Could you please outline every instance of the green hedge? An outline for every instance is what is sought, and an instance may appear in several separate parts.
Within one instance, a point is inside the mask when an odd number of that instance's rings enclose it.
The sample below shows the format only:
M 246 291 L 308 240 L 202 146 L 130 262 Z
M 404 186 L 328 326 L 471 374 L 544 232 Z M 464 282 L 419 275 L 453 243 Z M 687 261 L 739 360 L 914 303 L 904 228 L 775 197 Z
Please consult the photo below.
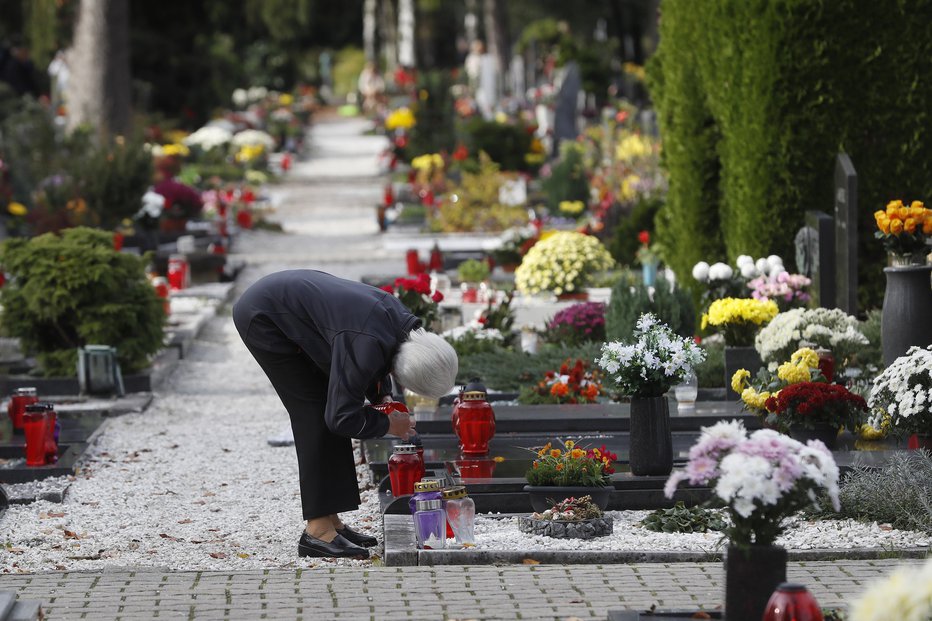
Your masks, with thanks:
M 793 256 L 792 240 L 808 209 L 832 211 L 834 156 L 840 151 L 849 153 L 859 174 L 861 307 L 876 306 L 882 295 L 883 250 L 872 237 L 872 213 L 893 198 L 927 200 L 932 194 L 932 41 L 927 28 L 932 21 L 932 0 L 663 0 L 659 50 L 648 71 L 664 140 L 664 164 L 671 175 L 667 209 L 659 217 L 659 235 L 670 251 L 671 266 L 684 275 L 696 260 L 735 259 L 738 254 Z

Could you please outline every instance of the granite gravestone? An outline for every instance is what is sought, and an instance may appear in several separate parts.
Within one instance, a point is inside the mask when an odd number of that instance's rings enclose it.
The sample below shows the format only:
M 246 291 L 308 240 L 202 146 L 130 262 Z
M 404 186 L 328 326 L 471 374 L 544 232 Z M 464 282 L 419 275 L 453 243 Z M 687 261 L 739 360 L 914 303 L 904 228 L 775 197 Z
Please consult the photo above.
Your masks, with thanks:
M 834 198 L 836 274 L 836 307 L 851 315 L 856 314 L 857 298 L 857 274 L 858 266 L 857 247 L 858 241 L 857 206 L 857 175 L 850 158 L 847 154 L 841 153 L 837 156 L 835 169 Z
M 575 61 L 571 61 L 566 64 L 563 77 L 557 97 L 554 127 L 554 142 L 553 147 L 554 155 L 559 154 L 559 145 L 562 140 L 575 140 L 578 135 L 577 124 L 577 119 L 579 103 L 579 96 L 582 88 L 580 69 Z
M 816 307 L 834 308 L 836 304 L 836 294 L 835 229 L 833 220 L 827 213 L 816 211 L 807 211 L 805 219 L 806 225 L 798 232 L 795 239 L 797 268 L 800 273 L 812 279 L 811 292 Z

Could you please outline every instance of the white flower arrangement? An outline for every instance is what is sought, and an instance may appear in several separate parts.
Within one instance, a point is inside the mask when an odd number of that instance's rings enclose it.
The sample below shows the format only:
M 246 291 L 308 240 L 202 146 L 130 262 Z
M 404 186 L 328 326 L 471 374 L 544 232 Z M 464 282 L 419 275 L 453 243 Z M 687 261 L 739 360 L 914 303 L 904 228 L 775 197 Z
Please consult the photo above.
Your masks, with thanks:
M 681 383 L 705 357 L 704 351 L 690 338 L 680 337 L 649 312 L 639 318 L 634 334 L 636 341 L 632 344 L 610 342 L 603 345 L 601 358 L 597 360 L 598 365 L 616 382 L 623 394 L 639 397 L 650 397 L 661 396 L 674 385 Z
M 245 146 L 261 146 L 268 150 L 272 150 L 275 146 L 275 140 L 267 133 L 260 130 L 248 129 L 239 132 L 234 135 L 231 140 L 232 145 L 237 148 Z
M 910 348 L 906 355 L 900 357 L 874 379 L 867 404 L 876 412 L 871 422 L 872 427 L 879 429 L 884 419 L 888 416 L 890 426 L 905 433 L 932 434 L 932 346 L 924 349 L 917 347 Z
M 183 139 L 182 143 L 189 147 L 196 147 L 206 152 L 218 147 L 226 146 L 233 139 L 233 133 L 224 127 L 207 125 L 201 128 Z
M 859 331 L 857 319 L 838 309 L 817 308 L 813 309 L 801 309 L 797 308 L 780 313 L 756 335 L 755 346 L 763 362 L 773 369 L 781 362 L 789 359 L 793 352 L 804 346 L 822 347 L 830 350 L 841 367 L 846 359 L 856 352 L 858 347 L 868 344 L 868 339 Z
M 888 621 L 892 619 L 899 621 L 927 621 L 932 618 L 932 559 L 927 559 L 923 566 L 915 567 L 904 567 L 897 570 L 885 579 L 872 583 L 861 597 L 852 603 L 850 610 L 850 621 Z
M 770 546 L 783 531 L 786 518 L 804 507 L 816 504 L 818 490 L 825 490 L 835 510 L 839 509 L 839 470 L 830 453 L 821 441 L 811 439 L 806 445 L 774 430 L 762 429 L 748 435 L 741 421 L 720 421 L 711 427 L 703 427 L 699 438 L 689 452 L 689 460 L 685 468 L 672 473 L 665 486 L 665 495 L 670 499 L 679 484 L 686 481 L 693 485 L 709 485 L 720 500 L 724 502 L 732 523 L 725 531 L 732 544 L 743 546 L 753 544 Z
M 550 290 L 557 295 L 575 291 L 584 286 L 590 275 L 596 272 L 609 269 L 614 265 L 614 260 L 607 250 L 597 238 L 577 232 L 564 231 L 553 234 L 535 244 L 523 258 L 521 263 L 515 272 L 515 282 L 517 289 L 527 296 Z

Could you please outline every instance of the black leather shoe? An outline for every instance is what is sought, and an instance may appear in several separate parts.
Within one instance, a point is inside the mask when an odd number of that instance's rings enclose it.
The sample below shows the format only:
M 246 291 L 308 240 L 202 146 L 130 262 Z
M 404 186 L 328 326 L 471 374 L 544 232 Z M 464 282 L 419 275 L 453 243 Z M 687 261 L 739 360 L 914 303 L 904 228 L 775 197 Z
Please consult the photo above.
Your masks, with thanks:
M 336 533 L 357 546 L 368 547 L 373 547 L 378 544 L 378 540 L 374 537 L 353 530 L 349 527 L 344 525 L 343 529 L 336 529 Z
M 298 557 L 344 558 L 359 558 L 364 559 L 369 557 L 369 551 L 350 542 L 339 534 L 329 543 L 311 536 L 304 532 L 301 536 L 298 545 Z

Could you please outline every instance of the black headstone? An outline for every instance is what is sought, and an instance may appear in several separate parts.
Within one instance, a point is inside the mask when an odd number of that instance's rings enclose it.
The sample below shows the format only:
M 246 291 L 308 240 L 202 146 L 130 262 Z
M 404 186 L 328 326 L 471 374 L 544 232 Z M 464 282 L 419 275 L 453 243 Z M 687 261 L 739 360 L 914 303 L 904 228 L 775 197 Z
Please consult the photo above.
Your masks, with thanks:
M 835 232 L 834 220 L 828 214 L 818 211 L 807 211 L 805 220 L 806 224 L 796 235 L 796 244 L 797 270 L 812 279 L 811 289 L 814 305 L 818 307 L 834 308 L 836 304 L 836 281 Z
M 851 315 L 857 314 L 857 276 L 858 264 L 857 249 L 858 239 L 857 210 L 858 206 L 857 195 L 857 174 L 848 155 L 843 153 L 837 155 L 834 184 L 835 191 L 834 198 L 836 253 L 836 307 Z

